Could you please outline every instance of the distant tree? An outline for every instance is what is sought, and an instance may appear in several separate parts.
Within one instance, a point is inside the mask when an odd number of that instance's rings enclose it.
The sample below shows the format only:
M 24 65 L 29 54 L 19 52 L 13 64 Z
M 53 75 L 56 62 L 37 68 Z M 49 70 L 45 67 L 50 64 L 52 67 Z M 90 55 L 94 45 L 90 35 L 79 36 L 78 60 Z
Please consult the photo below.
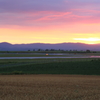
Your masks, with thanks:
M 60 48 L 59 51 L 61 51 Z
M 45 51 L 49 51 L 47 48 Z
M 32 50 L 35 51 L 35 49 Z
M 41 49 L 38 49 L 38 51 L 41 51 Z
M 86 53 L 90 53 L 91 51 L 90 50 L 86 50 Z
M 49 50 L 52 51 L 56 51 L 53 49 Z

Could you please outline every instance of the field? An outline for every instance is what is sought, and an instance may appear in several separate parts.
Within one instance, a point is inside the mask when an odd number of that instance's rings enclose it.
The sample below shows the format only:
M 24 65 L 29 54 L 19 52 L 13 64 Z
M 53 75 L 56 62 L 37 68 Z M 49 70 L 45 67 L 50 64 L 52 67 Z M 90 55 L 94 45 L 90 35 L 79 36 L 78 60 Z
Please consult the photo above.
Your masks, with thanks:
M 100 56 L 100 55 L 99 51 L 98 53 L 88 53 L 82 52 L 84 53 L 80 52 L 81 53 L 73 52 L 63 52 L 65 51 L 59 52 L 54 51 L 50 52 L 51 51 L 47 52 L 49 51 L 45 52 L 47 51 L 44 52 L 40 51 L 42 52 L 36 51 L 38 52 L 20 52 L 22 51 L 18 52 L 10 52 L 9 50 L 9 53 L 5 52 L 0 52 L 0 57 L 47 57 L 47 56 L 51 57 L 55 57 L 56 55 L 56 57 L 60 56 L 69 57 L 82 56 Z
M 63 56 L 70 53 L 63 52 L 53 51 L 21 51 L 23 52 L 19 51 L 18 52 L 14 51 L 16 52 L 11 51 L 7 52 L 3 51 L 5 52 L 0 52 L 0 57 L 38 57 L 39 55 L 39 57 L 43 56 L 41 57 L 45 56 L 43 57 L 48 56 L 45 54 L 54 54 L 52 55 L 47 55 L 50 56 L 61 56 L 63 55 L 53 55 L 56 54 L 65 54 Z
M 0 59 L 0 100 L 100 100 L 100 58 L 52 58 L 50 59 Z M 52 55 L 28 54 L 30 53 L 26 54 L 21 53 L 21 54 L 14 53 L 8 54 L 2 53 L 1 52 L 0 57 L 33 57 L 44 56 L 42 57 L 49 56 L 79 56 L 92 55 L 90 54 L 82 54 L 56 55 Z M 97 52 L 95 55 L 96 56 L 98 56 Z
M 100 76 L 95 76 L 77 75 L 0 75 L 0 100 L 100 100 Z
M 81 75 L 79 74 L 84 75 L 100 75 L 100 59 L 82 58 L 84 59 L 76 58 L 78 59 L 72 58 L 74 59 L 70 58 L 72 59 L 14 59 L 0 60 L 0 74 L 76 74 Z

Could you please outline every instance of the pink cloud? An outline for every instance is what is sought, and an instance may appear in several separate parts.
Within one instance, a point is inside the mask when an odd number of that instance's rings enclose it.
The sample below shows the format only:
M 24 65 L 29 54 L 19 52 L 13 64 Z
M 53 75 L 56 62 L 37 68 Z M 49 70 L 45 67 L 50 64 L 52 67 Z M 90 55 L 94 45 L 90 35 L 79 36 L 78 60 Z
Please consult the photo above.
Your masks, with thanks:
M 46 13 L 47 15 L 48 16 L 43 16 L 42 18 L 35 20 L 38 21 L 55 21 L 60 19 L 67 15 L 70 15 L 72 13 L 70 12 L 54 12 L 50 13 L 52 12 L 48 13 L 50 12 Z
M 100 11 L 99 10 L 95 10 L 85 9 L 70 9 L 75 12 L 86 13 L 91 13 L 95 14 L 96 13 L 100 13 Z
M 64 25 L 76 23 L 83 24 L 81 23 L 85 24 L 100 23 L 100 11 L 96 10 L 92 10 L 80 9 L 72 9 L 72 10 L 68 12 L 52 11 L 41 11 L 29 12 L 25 11 L 27 12 L 18 13 L 14 12 L 16 13 L 4 13 L 0 14 L 1 21 L 0 22 L 0 26 L 7 25 L 23 26 L 32 27 L 42 27 L 47 26 L 60 25 L 60 26 L 64 24 Z

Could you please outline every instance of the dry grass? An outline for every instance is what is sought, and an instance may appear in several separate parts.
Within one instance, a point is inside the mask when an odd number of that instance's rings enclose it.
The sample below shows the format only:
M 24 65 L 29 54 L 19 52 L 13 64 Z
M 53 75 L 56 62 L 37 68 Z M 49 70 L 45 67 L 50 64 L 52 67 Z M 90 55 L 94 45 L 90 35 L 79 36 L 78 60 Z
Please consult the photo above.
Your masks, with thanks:
M 100 76 L 91 76 L 73 75 L 7 75 L 0 75 L 0 100 L 100 100 Z

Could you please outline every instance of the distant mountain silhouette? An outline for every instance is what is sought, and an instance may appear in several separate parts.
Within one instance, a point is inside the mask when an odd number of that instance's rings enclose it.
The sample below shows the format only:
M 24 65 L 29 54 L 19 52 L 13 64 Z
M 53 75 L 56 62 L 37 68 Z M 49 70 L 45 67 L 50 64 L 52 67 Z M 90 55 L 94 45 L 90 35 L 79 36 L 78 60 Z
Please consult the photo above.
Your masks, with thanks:
M 2 42 L 1 44 L 0 42 L 0 51 L 24 51 L 31 50 L 31 52 L 34 48 L 36 50 L 41 49 L 45 50 L 46 49 L 54 49 L 59 50 L 57 49 L 66 50 L 87 50 L 87 49 L 91 50 L 100 51 L 100 44 L 92 44 L 94 45 L 90 44 L 76 43 L 62 43 L 54 44 L 50 44 L 46 43 L 48 44 L 41 43 L 37 43 L 23 44 L 11 44 L 6 42 Z

